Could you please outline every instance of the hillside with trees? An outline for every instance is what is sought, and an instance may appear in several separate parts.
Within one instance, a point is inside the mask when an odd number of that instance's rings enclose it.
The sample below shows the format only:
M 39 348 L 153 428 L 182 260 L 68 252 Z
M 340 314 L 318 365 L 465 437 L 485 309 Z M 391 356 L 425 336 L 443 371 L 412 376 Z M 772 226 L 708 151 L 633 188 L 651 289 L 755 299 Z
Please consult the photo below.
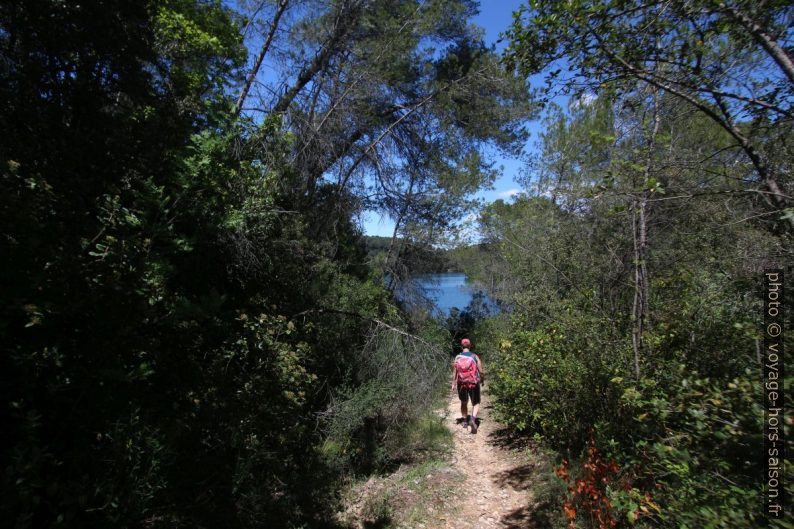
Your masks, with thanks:
M 448 249 L 430 245 L 420 239 L 373 236 L 364 236 L 368 257 L 373 267 L 378 268 L 385 274 L 398 276 L 404 281 L 417 276 L 445 273 L 459 272 L 463 271 L 455 255 L 457 248 Z

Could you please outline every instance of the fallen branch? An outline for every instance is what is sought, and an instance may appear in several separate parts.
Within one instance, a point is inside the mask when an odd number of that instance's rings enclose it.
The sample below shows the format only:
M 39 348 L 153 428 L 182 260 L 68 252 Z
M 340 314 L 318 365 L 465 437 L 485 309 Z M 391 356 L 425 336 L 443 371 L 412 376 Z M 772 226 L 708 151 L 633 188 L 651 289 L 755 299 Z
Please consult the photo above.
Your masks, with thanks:
M 348 316 L 374 323 L 380 327 L 383 327 L 424 345 L 433 351 L 444 354 L 438 346 L 431 343 L 418 336 L 412 334 L 397 327 L 395 327 L 379 319 L 353 312 L 344 310 L 328 308 L 315 308 L 297 313 L 290 318 L 291 320 L 309 314 L 336 314 Z

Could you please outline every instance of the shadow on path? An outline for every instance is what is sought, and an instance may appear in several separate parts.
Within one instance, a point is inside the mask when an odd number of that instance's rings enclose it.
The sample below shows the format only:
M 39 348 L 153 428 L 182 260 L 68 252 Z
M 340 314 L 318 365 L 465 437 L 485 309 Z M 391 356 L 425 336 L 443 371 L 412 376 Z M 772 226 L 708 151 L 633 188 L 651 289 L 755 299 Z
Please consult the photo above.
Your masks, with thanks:
M 532 447 L 533 445 L 532 441 L 528 437 L 518 434 L 507 428 L 499 428 L 490 434 L 489 442 L 494 445 L 504 449 L 515 450 L 523 450 Z
M 558 527 L 557 523 L 549 516 L 549 512 L 544 510 L 542 511 L 528 507 L 521 507 L 510 512 L 503 516 L 500 521 L 502 529 L 548 529 L 554 527 Z
M 509 486 L 518 491 L 527 490 L 529 489 L 537 472 L 537 468 L 535 464 L 531 463 L 497 473 L 494 477 L 494 481 L 502 488 Z
M 501 522 L 506 529 L 524 529 L 538 527 L 534 524 L 531 509 L 525 506 L 514 510 L 506 514 L 502 517 Z

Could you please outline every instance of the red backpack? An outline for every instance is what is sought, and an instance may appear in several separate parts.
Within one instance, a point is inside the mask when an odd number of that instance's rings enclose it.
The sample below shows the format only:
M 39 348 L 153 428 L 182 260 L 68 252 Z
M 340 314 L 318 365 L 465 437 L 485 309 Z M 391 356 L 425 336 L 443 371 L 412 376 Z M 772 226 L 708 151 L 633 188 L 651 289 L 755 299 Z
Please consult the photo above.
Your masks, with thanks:
M 462 388 L 467 389 L 471 389 L 477 386 L 480 381 L 478 366 L 474 356 L 470 356 L 459 354 L 455 359 L 454 365 L 456 373 L 456 379 Z

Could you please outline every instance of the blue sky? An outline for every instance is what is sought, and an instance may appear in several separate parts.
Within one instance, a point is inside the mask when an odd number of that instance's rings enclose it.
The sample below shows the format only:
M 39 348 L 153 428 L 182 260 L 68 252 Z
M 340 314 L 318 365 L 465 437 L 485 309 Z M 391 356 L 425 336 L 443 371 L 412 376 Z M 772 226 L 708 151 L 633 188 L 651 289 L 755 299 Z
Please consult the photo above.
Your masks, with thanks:
M 488 45 L 495 44 L 500 51 L 506 43 L 497 43 L 500 33 L 506 30 L 512 20 L 512 13 L 527 0 L 489 0 L 481 2 L 480 14 L 471 21 L 485 30 L 485 40 Z M 495 182 L 493 190 L 484 190 L 479 192 L 474 196 L 487 202 L 491 202 L 499 198 L 507 198 L 510 193 L 518 191 L 521 187 L 514 181 L 524 163 L 519 159 L 502 157 L 492 152 L 493 158 L 502 169 L 501 174 Z M 365 234 L 370 235 L 391 236 L 395 225 L 392 220 L 370 212 L 363 216 L 362 223 Z M 533 149 L 540 126 L 539 121 L 527 122 L 527 129 L 530 133 L 530 137 L 525 147 L 526 153 Z

